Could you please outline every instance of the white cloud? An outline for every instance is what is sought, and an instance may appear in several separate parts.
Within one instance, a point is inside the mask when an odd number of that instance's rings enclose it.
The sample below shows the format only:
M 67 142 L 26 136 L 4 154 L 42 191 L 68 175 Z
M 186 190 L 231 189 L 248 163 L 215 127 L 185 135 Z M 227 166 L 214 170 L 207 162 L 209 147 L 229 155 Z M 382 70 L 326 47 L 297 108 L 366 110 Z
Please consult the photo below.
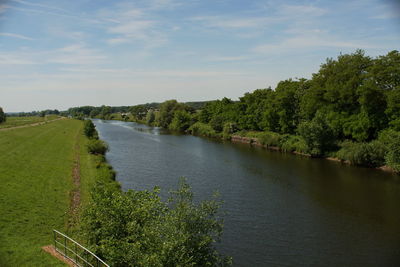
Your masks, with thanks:
M 13 2 L 18 3 L 24 5 L 32 6 L 41 8 L 50 9 L 66 12 L 69 12 L 66 10 L 58 7 L 46 5 L 37 3 L 33 3 L 28 1 L 18 0 L 10 0 Z
M 301 16 L 301 17 L 305 16 L 310 17 L 308 16 L 316 17 L 324 15 L 327 13 L 327 10 L 322 8 L 310 5 L 284 5 L 279 8 L 280 12 L 279 11 L 280 14 L 285 16 L 288 18 L 298 17 Z
M 214 56 L 216 57 L 211 57 L 206 60 L 210 61 L 221 62 L 225 62 L 240 61 L 247 60 L 250 58 L 247 56 Z
M 28 65 L 37 64 L 35 61 L 30 58 L 25 57 L 25 56 L 20 54 L 20 53 L 13 54 L 7 53 L 0 53 L 0 65 Z
M 11 33 L 0 33 L 0 36 L 4 36 L 9 37 L 20 39 L 27 40 L 32 40 L 34 39 L 23 35 Z
M 199 16 L 197 17 L 193 17 L 189 20 L 201 22 L 207 27 L 218 28 L 229 28 L 233 29 L 248 28 L 255 28 L 262 27 L 269 23 L 277 22 L 277 19 L 273 18 L 264 17 L 248 18 L 236 18 L 224 16 Z
M 72 45 L 66 46 L 50 52 L 47 54 L 47 58 L 46 62 L 49 63 L 68 64 L 83 65 L 87 65 L 104 63 L 106 56 L 99 51 L 94 49 L 90 49 L 81 44 L 76 44 Z
M 257 46 L 252 49 L 253 52 L 264 54 L 275 53 L 297 49 L 314 48 L 328 47 L 341 48 L 360 48 L 364 49 L 369 48 L 375 48 L 375 46 L 368 44 L 350 41 L 345 41 L 331 38 L 325 38 L 321 36 L 298 36 L 286 39 L 278 43 L 266 44 Z

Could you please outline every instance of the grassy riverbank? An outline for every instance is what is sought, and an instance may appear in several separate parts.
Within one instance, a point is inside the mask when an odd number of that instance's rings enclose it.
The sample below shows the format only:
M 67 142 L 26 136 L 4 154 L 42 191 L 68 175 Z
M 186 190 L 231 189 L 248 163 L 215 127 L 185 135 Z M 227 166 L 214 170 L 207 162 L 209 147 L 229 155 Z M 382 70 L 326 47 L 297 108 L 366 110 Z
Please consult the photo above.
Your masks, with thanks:
M 108 179 L 109 173 L 107 166 L 98 166 L 99 157 L 88 154 L 86 148 L 87 138 L 82 134 L 83 125 L 82 121 L 65 119 L 38 126 L 8 130 L 0 133 L 0 212 L 0 266 L 64 266 L 64 264 L 42 251 L 41 247 L 52 243 L 52 229 L 57 229 L 64 232 L 68 231 L 71 222 L 70 218 L 71 193 L 73 189 L 80 191 L 79 202 L 87 203 L 90 189 L 97 179 Z M 78 175 L 81 180 L 77 186 L 73 181 L 73 171 L 76 166 L 76 161 L 80 167 Z M 79 213 L 72 216 L 79 217 Z
M 0 129 L 7 128 L 17 127 L 31 124 L 40 123 L 53 120 L 59 118 L 59 116 L 55 115 L 47 115 L 49 116 L 41 117 L 37 116 L 27 117 L 7 117 L 7 120 L 3 123 L 0 124 Z

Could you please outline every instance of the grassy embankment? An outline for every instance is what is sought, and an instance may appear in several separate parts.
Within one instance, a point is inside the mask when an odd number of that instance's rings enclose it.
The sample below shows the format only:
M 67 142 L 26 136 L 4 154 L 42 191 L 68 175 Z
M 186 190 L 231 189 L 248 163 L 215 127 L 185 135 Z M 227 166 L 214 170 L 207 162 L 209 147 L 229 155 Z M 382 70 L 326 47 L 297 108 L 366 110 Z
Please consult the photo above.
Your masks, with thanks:
M 8 130 L 0 133 L 0 255 L 0 266 L 65 266 L 61 262 L 42 251 L 40 247 L 52 244 L 52 228 L 65 232 L 72 230 L 70 216 L 80 217 L 78 214 L 71 214 L 70 208 L 72 191 L 77 188 L 80 192 L 80 202 L 85 203 L 89 198 L 89 191 L 96 180 L 109 178 L 109 168 L 104 164 L 100 164 L 100 157 L 88 154 L 85 146 L 87 141 L 86 137 L 82 133 L 83 125 L 81 121 L 65 119 L 38 126 Z M 73 170 L 76 165 L 75 160 L 79 162 L 80 185 L 73 185 Z
M 0 129 L 5 128 L 9 128 L 21 126 L 38 123 L 51 121 L 52 120 L 59 118 L 59 116 L 55 115 L 48 115 L 44 117 L 35 116 L 29 117 L 7 117 L 7 118 L 6 122 L 0 124 Z

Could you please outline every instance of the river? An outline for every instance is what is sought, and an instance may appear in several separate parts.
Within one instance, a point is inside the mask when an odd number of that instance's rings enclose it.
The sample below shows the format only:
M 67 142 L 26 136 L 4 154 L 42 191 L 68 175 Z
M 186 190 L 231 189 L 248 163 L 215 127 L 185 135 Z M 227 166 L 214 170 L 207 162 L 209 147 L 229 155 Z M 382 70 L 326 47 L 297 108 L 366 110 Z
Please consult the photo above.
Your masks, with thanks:
M 198 200 L 210 198 L 214 191 L 218 191 L 223 201 L 225 226 L 222 241 L 218 248 L 222 253 L 233 257 L 234 266 L 400 266 L 400 181 L 391 174 L 376 170 L 349 166 L 321 159 L 314 159 L 271 151 L 242 144 L 231 144 L 188 135 L 174 135 L 157 128 L 130 122 L 93 120 L 102 139 L 109 144 L 110 150 L 107 154 L 107 159 L 117 172 L 117 179 L 121 184 L 123 190 L 132 189 L 151 189 L 155 186 L 160 186 L 164 197 L 169 189 L 176 189 L 180 176 L 186 176 Z

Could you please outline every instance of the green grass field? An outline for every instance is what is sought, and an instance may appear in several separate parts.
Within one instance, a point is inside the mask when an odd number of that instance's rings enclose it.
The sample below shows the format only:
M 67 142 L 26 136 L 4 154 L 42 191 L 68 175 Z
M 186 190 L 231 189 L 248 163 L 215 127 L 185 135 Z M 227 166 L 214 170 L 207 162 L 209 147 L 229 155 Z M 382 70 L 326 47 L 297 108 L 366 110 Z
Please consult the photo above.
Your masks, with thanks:
M 77 142 L 83 143 L 87 141 L 82 132 L 83 122 L 75 120 L 60 120 L 43 125 L 0 132 L 0 266 L 64 266 L 64 264 L 42 251 L 40 247 L 52 244 L 52 229 L 66 230 L 66 225 L 70 200 L 69 194 L 72 187 L 72 175 L 73 161 Z M 89 167 L 89 156 L 83 148 L 78 151 L 82 154 L 81 160 L 85 161 L 84 166 Z
M 0 124 L 0 129 L 3 128 L 8 128 L 25 125 L 37 123 L 39 122 L 50 121 L 55 119 L 59 117 L 55 115 L 48 115 L 50 116 L 42 117 L 37 116 L 29 117 L 7 117 L 7 118 L 6 122 Z

